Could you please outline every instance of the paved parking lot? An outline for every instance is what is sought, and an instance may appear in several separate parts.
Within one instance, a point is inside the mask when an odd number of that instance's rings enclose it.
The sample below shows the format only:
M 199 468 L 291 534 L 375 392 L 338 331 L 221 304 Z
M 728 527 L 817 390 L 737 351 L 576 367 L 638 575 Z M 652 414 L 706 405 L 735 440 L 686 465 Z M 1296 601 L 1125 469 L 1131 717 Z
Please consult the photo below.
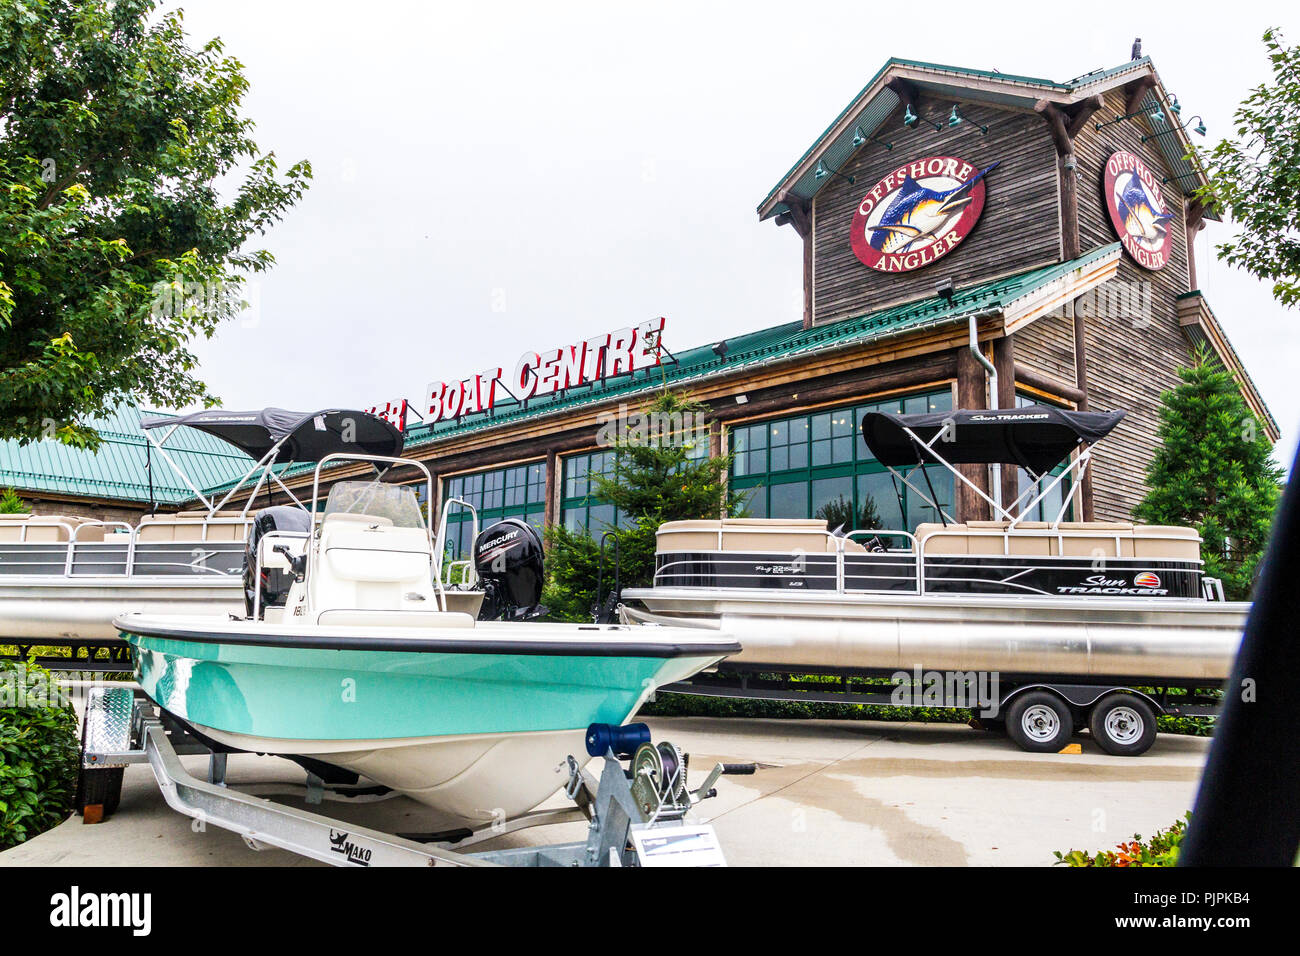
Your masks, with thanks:
M 1083 754 L 1024 754 L 1004 738 L 960 726 L 911 723 L 675 718 L 650 720 L 655 740 L 669 739 L 691 754 L 692 777 L 698 781 L 715 762 L 759 761 L 761 768 L 754 777 L 722 777 L 716 798 L 701 805 L 697 812 L 713 821 L 731 865 L 1050 865 L 1053 849 L 1098 848 L 1168 825 L 1191 807 L 1210 741 L 1164 734 L 1142 758 L 1105 756 L 1081 736 Z M 120 810 L 107 822 L 89 827 L 76 818 L 0 856 L 0 866 L 65 865 L 318 865 L 282 851 L 251 852 L 235 834 L 213 828 L 203 829 L 167 808 L 147 767 L 128 767 Z M 327 802 L 321 811 L 389 831 L 433 831 L 442 825 L 421 805 L 402 798 L 361 806 Z M 297 767 L 280 759 L 240 755 L 230 758 L 229 782 L 302 781 Z M 501 838 L 504 845 L 579 839 L 586 830 L 582 824 L 565 824 Z M 202 775 L 203 758 L 188 757 L 190 771 Z M 547 805 L 565 805 L 561 796 Z

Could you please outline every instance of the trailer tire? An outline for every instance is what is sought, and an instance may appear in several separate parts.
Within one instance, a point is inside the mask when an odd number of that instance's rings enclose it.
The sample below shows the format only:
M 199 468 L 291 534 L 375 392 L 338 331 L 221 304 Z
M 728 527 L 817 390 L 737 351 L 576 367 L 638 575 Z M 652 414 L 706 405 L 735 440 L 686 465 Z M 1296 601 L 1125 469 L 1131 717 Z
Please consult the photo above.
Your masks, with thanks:
M 1119 756 L 1137 756 L 1146 752 L 1156 739 L 1157 727 L 1156 714 L 1146 701 L 1132 694 L 1112 693 L 1105 696 L 1092 707 L 1089 717 L 1089 728 L 1092 736 L 1099 747 L 1108 754 Z
M 86 806 L 101 805 L 104 818 L 110 815 L 119 807 L 124 770 L 123 766 L 103 769 L 82 769 L 79 774 L 76 802 L 76 811 L 83 814 Z
M 1074 720 L 1068 705 L 1056 695 L 1045 691 L 1032 691 L 1015 698 L 1007 710 L 1006 725 L 1007 734 L 1018 747 L 1029 752 L 1054 753 L 1065 747 L 1073 734 Z

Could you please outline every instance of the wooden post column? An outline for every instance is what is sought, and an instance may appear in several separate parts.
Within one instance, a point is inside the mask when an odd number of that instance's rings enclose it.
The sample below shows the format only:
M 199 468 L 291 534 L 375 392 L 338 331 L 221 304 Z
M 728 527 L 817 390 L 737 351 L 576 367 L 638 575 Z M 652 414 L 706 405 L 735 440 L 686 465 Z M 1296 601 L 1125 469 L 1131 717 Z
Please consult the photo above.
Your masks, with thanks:
M 997 408 L 1014 408 L 1016 404 L 1015 381 L 1014 340 L 1010 335 L 993 340 L 993 361 L 998 377 Z M 1001 467 L 1001 499 L 1003 506 L 1008 508 L 1018 495 L 1018 479 L 1017 470 L 1014 466 L 1004 463 Z
M 544 527 L 548 528 L 554 526 L 558 517 L 558 495 L 561 479 L 559 475 L 560 461 L 557 452 L 553 449 L 548 449 L 546 456 L 546 474 L 544 520 Z
M 974 409 L 985 408 L 987 404 L 987 390 L 986 371 L 967 347 L 963 347 L 957 350 L 957 407 L 964 409 Z M 956 517 L 959 522 L 974 520 L 989 520 L 989 505 L 964 483 L 955 481 L 955 493 Z M 957 464 L 957 469 L 973 484 L 986 494 L 990 493 L 989 468 L 980 464 Z M 942 453 L 942 443 L 937 447 Z
M 1077 161 L 1072 142 L 1091 117 L 1103 104 L 1100 96 L 1093 96 L 1072 104 L 1062 106 L 1044 99 L 1037 102 L 1035 108 L 1045 121 L 1057 152 L 1061 189 L 1062 255 L 1064 260 L 1072 260 L 1081 256 L 1078 204 Z M 1077 407 L 1087 409 L 1087 365 L 1085 316 L 1074 310 L 1072 301 L 1076 386 L 1082 395 Z M 1086 475 L 1080 494 L 1084 520 L 1092 520 L 1093 510 L 1091 478 Z M 1139 98 L 1145 91 L 1130 91 L 1130 99 Z
M 813 253 L 812 212 L 810 204 L 788 193 L 781 198 L 788 208 L 788 212 L 779 215 L 776 219 L 778 225 L 791 224 L 801 238 L 803 245 L 802 255 L 803 273 L 803 328 L 810 329 L 813 323 Z
M 1199 287 L 1197 275 L 1194 243 L 1197 235 L 1204 226 L 1204 205 L 1198 200 L 1193 200 L 1186 205 L 1185 210 L 1186 234 L 1186 246 L 1189 274 L 1189 291 L 1197 291 Z

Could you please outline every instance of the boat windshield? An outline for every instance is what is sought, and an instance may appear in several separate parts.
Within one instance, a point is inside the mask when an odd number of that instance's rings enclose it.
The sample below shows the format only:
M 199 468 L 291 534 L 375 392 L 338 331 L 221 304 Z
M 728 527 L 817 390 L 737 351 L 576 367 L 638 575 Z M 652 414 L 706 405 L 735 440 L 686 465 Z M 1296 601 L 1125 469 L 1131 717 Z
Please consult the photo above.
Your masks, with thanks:
M 341 513 L 362 515 L 390 519 L 394 527 L 407 528 L 424 528 L 424 520 L 413 488 L 376 481 L 339 481 L 332 486 L 325 504 L 324 515 Z

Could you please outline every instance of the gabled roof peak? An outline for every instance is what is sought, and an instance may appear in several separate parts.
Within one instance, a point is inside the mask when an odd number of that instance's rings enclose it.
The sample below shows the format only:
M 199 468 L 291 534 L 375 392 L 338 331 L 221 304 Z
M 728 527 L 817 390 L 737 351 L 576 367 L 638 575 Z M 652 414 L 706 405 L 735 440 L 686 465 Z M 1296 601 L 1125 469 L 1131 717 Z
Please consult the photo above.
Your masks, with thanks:
M 808 204 L 831 176 L 817 170 L 837 171 L 876 134 L 902 102 L 897 90 L 910 87 L 924 94 L 1031 110 L 1042 101 L 1066 106 L 1146 77 L 1152 78 L 1143 100 L 1143 109 L 1167 108 L 1172 104 L 1149 57 L 1144 56 L 1109 68 L 1095 70 L 1064 82 L 987 70 L 890 58 L 868 83 L 758 205 L 758 214 L 764 220 L 789 211 L 791 200 Z M 1182 158 L 1191 150 L 1185 133 L 1174 124 L 1153 138 L 1174 171 L 1174 178 L 1186 192 L 1204 181 L 1200 170 Z

